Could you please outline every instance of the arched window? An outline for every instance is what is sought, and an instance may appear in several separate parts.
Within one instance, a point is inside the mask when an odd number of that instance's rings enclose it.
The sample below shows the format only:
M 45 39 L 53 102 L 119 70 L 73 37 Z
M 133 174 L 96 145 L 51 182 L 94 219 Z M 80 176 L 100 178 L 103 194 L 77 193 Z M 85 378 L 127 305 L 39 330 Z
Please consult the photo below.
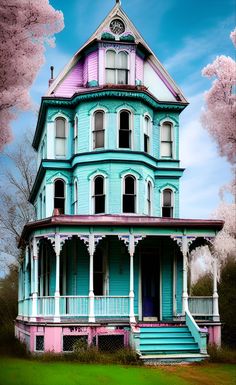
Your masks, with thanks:
M 164 122 L 161 127 L 161 157 L 167 157 L 169 158 L 173 157 L 173 139 L 172 124 L 168 122 Z
M 94 149 L 99 148 L 103 148 L 104 146 L 104 112 L 102 111 L 96 111 L 94 114 L 94 119 L 93 138 L 93 147 Z
M 54 186 L 54 209 L 58 209 L 61 215 L 65 213 L 65 183 L 63 180 L 59 179 L 55 181 Z
M 128 55 L 126 52 L 122 51 L 118 53 L 112 50 L 108 50 L 106 53 L 106 83 L 109 84 L 128 84 Z
M 94 192 L 93 196 L 94 202 L 94 213 L 96 214 L 105 213 L 105 202 L 104 183 L 104 177 L 102 176 L 96 176 L 94 179 L 94 186 L 93 188 Z
M 162 193 L 162 217 L 173 217 L 173 191 L 170 189 L 164 189 Z
M 147 184 L 147 211 L 149 216 L 151 216 L 152 212 L 152 185 L 150 181 Z
M 78 214 L 78 184 L 76 180 L 74 183 L 74 204 L 73 202 L 74 208 L 74 214 Z
M 131 113 L 128 111 L 124 110 L 120 112 L 119 119 L 119 148 L 131 148 L 131 132 L 132 134 L 131 127 Z
M 76 116 L 74 120 L 74 153 L 77 153 L 78 149 L 78 117 Z
M 135 177 L 129 175 L 124 178 L 123 195 L 123 212 L 126 213 L 135 213 L 136 211 L 136 181 Z
M 144 121 L 144 152 L 149 153 L 150 149 L 150 118 L 147 116 L 145 116 Z
M 55 153 L 56 157 L 64 157 L 66 154 L 66 121 L 63 117 L 59 117 L 57 118 L 56 118 L 55 122 L 56 128 L 55 126 L 56 131 L 55 140 Z

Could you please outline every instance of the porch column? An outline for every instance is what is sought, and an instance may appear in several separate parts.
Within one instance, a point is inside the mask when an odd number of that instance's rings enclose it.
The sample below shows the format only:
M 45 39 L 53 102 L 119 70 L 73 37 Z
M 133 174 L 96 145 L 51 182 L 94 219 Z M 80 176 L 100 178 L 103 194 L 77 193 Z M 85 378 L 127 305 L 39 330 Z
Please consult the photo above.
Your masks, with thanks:
M 182 312 L 184 316 L 187 309 L 188 311 L 188 290 L 187 285 L 188 279 L 187 275 L 188 263 L 187 257 L 188 259 L 188 243 L 187 236 L 185 235 L 183 236 L 182 237 L 182 245 L 183 263 L 183 282 L 182 301 Z
M 32 299 L 32 314 L 31 321 L 36 321 L 37 314 L 38 294 L 38 252 L 37 241 L 35 237 L 33 239 L 33 282 L 32 286 L 33 290 Z
M 219 310 L 218 297 L 219 299 L 217 288 L 217 258 L 215 254 L 213 257 L 213 321 L 218 321 L 220 320 L 219 315 Z
M 130 323 L 135 323 L 134 308 L 134 252 L 135 248 L 134 239 L 134 235 L 131 234 L 129 238 L 129 245 L 130 263 L 130 291 L 129 293 L 130 309 L 129 315 L 130 319 Z
M 93 282 L 94 270 L 93 266 L 94 264 L 94 259 L 93 261 L 95 248 L 94 234 L 90 234 L 89 237 L 89 254 L 90 258 L 89 271 L 89 319 L 88 317 L 89 322 L 95 322 L 94 305 L 94 280 Z
M 54 322 L 60 322 L 60 251 L 61 247 L 60 240 L 60 236 L 57 232 L 55 235 L 55 244 L 56 264 L 56 273 L 55 292 L 54 297 L 55 305 Z

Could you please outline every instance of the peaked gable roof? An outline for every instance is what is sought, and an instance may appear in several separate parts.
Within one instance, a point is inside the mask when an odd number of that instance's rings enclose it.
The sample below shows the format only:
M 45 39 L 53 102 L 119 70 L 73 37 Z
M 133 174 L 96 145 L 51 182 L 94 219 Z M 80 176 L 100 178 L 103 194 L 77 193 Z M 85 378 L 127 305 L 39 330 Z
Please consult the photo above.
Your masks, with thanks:
M 68 75 L 71 70 L 76 64 L 78 60 L 84 49 L 93 43 L 101 40 L 101 36 L 105 29 L 109 27 L 110 22 L 115 16 L 123 20 L 126 26 L 126 29 L 132 33 L 135 39 L 135 43 L 141 46 L 148 54 L 150 63 L 157 69 L 160 78 L 164 79 L 172 87 L 176 94 L 176 100 L 183 103 L 188 103 L 179 87 L 176 84 L 164 67 L 138 31 L 127 15 L 121 7 L 120 2 L 116 2 L 115 6 L 112 9 L 89 39 L 85 43 L 76 53 L 52 83 L 47 92 L 45 96 L 53 96 L 52 94 L 63 80 Z M 115 42 L 119 43 L 119 40 Z

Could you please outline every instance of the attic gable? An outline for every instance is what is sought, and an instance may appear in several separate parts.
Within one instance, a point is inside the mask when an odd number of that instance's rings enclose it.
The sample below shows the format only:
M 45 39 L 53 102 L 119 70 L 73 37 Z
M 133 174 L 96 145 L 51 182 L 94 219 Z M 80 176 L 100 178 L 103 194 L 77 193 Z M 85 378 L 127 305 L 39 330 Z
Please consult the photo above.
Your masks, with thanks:
M 144 86 L 146 86 L 145 81 L 147 82 L 148 91 L 159 100 L 174 101 L 185 103 L 187 102 L 184 96 L 179 88 L 159 61 L 140 34 L 122 8 L 118 1 L 110 12 L 94 33 L 80 49 L 76 53 L 51 85 L 46 96 L 57 96 L 72 97 L 74 93 L 83 92 L 86 87 L 101 87 L 105 83 L 99 81 L 97 74 L 97 79 L 91 77 L 89 79 L 87 73 L 91 74 L 91 71 L 98 72 L 99 60 L 97 49 L 99 42 L 107 42 L 117 44 L 134 44 L 136 47 L 136 61 L 137 73 L 140 69 L 139 64 L 139 57 L 145 58 L 145 64 L 148 69 L 147 74 L 143 76 Z M 91 62 L 87 63 L 86 54 L 89 50 L 93 55 Z M 161 87 L 163 91 L 162 99 L 157 91 Z M 86 65 L 89 64 L 91 68 L 87 69 Z M 131 85 L 135 85 L 135 79 Z

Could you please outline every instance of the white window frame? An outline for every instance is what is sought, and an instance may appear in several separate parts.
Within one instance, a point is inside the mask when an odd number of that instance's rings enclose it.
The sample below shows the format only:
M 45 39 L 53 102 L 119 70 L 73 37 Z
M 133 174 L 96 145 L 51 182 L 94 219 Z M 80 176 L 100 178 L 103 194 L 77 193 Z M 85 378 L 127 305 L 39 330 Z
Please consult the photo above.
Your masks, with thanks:
M 121 211 L 122 215 L 137 215 L 138 211 L 138 188 L 137 177 L 131 173 L 126 173 L 122 178 L 122 186 L 121 203 Z M 123 211 L 123 197 L 125 194 L 125 179 L 129 176 L 133 178 L 135 182 L 134 187 L 134 193 L 135 191 L 134 197 L 135 195 L 134 209 L 135 209 L 133 213 L 128 213 Z
M 56 181 L 61 180 L 64 184 L 64 214 L 66 214 L 67 209 L 66 211 L 67 195 L 67 183 L 63 178 L 59 177 L 55 177 L 55 179 L 53 181 L 53 211 L 55 208 L 55 201 L 54 203 L 55 197 L 55 185 Z
M 116 50 L 109 48 L 108 48 L 105 53 L 105 84 L 125 85 L 128 85 L 130 80 L 130 57 L 129 52 L 124 49 Z M 127 68 L 118 68 L 118 55 L 121 53 L 125 53 L 127 57 Z M 115 68 L 107 67 L 107 52 L 110 51 L 111 51 L 115 53 Z M 118 72 L 122 70 L 128 71 L 127 72 L 127 83 L 121 84 L 123 83 L 118 83 Z M 107 70 L 114 70 L 115 72 L 115 83 L 108 83 L 107 80 Z
M 170 186 L 165 186 L 161 191 L 161 217 L 163 217 L 162 210 L 163 212 L 163 207 L 170 207 L 168 206 L 164 206 L 164 191 L 167 190 L 171 191 L 171 206 L 170 206 L 172 209 L 172 216 L 168 217 L 170 218 L 174 218 L 175 217 L 174 212 L 175 214 L 175 202 L 174 193 L 175 193 L 173 189 L 174 188 L 168 187 Z M 164 218 L 166 218 L 165 216 Z
M 124 150 L 133 150 L 133 131 L 134 125 L 133 112 L 128 108 L 127 108 L 124 106 L 117 111 L 117 149 Z M 120 116 L 123 111 L 128 112 L 129 114 L 129 123 L 130 141 L 130 147 L 120 147 L 119 144 L 119 140 L 120 122 Z
M 171 120 L 168 119 L 161 122 L 160 129 L 160 158 L 163 159 L 174 159 L 174 124 Z M 169 124 L 171 128 L 171 141 L 165 141 L 162 139 L 163 131 L 163 125 L 165 124 Z M 171 156 L 163 156 L 162 153 L 162 143 L 171 143 Z
M 78 151 L 78 121 L 79 123 L 78 115 L 75 115 L 74 121 L 74 125 L 73 140 L 73 147 L 74 153 L 75 155 Z
M 107 199 L 106 188 L 106 177 L 101 173 L 97 173 L 97 174 L 93 176 L 92 181 L 92 214 L 95 215 L 102 215 L 107 213 L 106 203 Z M 102 177 L 103 179 L 103 192 L 105 197 L 104 208 L 104 212 L 102 213 L 95 213 L 95 181 L 97 177 Z
M 73 211 L 74 215 L 77 215 L 78 213 L 78 181 L 79 180 L 75 179 L 73 185 L 73 209 L 74 207 Z
M 148 216 L 152 216 L 153 214 L 153 202 L 154 190 L 154 186 L 153 182 L 149 177 L 146 181 L 146 213 Z M 149 208 L 148 191 L 148 187 L 149 183 L 151 185 L 150 198 L 150 214 L 149 212 Z
M 57 114 L 54 118 L 53 123 L 54 121 L 54 158 L 57 159 L 65 159 L 67 155 L 67 151 L 68 135 L 68 124 L 69 126 L 68 118 L 63 114 Z M 56 152 L 56 120 L 60 118 L 65 119 L 65 155 L 57 155 Z
M 149 114 L 145 113 L 144 115 L 143 122 L 143 142 L 144 140 L 143 147 L 143 151 L 147 154 L 151 154 L 151 144 L 152 126 L 152 120 Z M 146 152 L 145 150 L 145 135 L 147 135 L 148 139 L 148 147 Z M 146 119 L 148 119 L 148 123 L 147 132 L 146 131 Z

